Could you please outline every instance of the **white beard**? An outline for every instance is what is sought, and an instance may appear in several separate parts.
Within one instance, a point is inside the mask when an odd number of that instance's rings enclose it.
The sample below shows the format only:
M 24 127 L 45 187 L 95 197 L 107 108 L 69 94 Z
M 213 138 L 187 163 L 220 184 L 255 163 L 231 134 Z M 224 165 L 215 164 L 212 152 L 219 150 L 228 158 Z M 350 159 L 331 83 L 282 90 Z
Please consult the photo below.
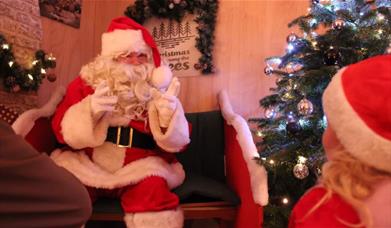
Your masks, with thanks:
M 142 64 L 138 66 L 115 62 L 111 58 L 99 56 L 95 58 L 95 60 L 84 66 L 81 71 L 81 76 L 94 90 L 102 81 L 106 82 L 110 89 L 108 96 L 118 96 L 118 102 L 112 114 L 110 125 L 114 126 L 127 125 L 130 120 L 146 120 L 148 103 L 152 99 L 151 92 L 152 86 L 150 83 L 152 72 L 154 65 L 150 63 Z

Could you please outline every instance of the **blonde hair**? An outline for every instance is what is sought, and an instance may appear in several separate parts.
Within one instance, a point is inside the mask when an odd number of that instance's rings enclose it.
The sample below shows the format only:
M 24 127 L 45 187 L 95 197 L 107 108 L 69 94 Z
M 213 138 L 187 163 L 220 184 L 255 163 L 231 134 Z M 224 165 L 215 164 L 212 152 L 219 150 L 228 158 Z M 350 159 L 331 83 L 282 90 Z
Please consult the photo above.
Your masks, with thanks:
M 340 218 L 336 218 L 342 223 L 351 227 L 360 227 L 358 226 L 372 227 L 372 217 L 370 212 L 364 201 L 373 194 L 378 183 L 385 179 L 390 178 L 391 174 L 377 169 L 367 165 L 352 156 L 341 146 L 340 148 L 333 152 L 333 158 L 325 163 L 322 168 L 322 176 L 320 180 L 321 184 L 326 188 L 327 192 L 323 198 L 310 210 L 304 218 L 305 218 L 317 209 L 331 197 L 333 193 L 337 193 L 341 197 L 355 209 L 361 219 L 361 223 L 357 224 L 352 224 L 347 222 Z

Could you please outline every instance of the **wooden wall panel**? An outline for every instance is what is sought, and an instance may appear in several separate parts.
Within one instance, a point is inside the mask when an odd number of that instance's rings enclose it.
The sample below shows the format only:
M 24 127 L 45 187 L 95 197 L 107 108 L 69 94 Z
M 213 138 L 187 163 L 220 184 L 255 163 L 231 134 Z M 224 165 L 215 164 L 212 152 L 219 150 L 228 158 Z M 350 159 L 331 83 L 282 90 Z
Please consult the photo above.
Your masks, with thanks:
M 258 102 L 260 98 L 268 94 L 268 89 L 275 83 L 275 78 L 263 75 L 264 64 L 263 60 L 268 56 L 283 54 L 286 46 L 286 37 L 291 30 L 286 25 L 296 17 L 305 13 L 308 6 L 308 0 L 220 0 L 216 26 L 214 54 L 217 73 L 209 76 L 200 76 L 184 78 L 180 78 L 182 88 L 179 96 L 187 112 L 206 111 L 218 108 L 216 95 L 222 89 L 227 90 L 235 110 L 246 117 L 254 116 L 260 113 Z M 116 0 L 84 0 L 83 5 L 80 29 L 76 29 L 42 17 L 44 34 L 43 47 L 46 51 L 55 53 L 58 65 L 56 72 L 58 78 L 55 83 L 49 83 L 45 81 L 39 92 L 40 103 L 44 103 L 55 86 L 68 84 L 79 72 L 80 68 L 100 52 L 100 42 L 101 35 L 106 29 L 111 19 L 122 15 L 126 7 L 134 1 Z

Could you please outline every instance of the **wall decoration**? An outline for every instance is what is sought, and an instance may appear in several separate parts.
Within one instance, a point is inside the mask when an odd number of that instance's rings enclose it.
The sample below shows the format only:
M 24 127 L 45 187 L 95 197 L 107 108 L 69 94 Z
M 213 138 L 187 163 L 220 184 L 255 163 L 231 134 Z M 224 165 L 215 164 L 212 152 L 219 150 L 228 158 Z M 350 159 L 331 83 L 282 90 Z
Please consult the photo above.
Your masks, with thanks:
M 201 55 L 200 51 L 195 47 L 197 34 L 196 27 L 197 25 L 194 21 L 194 14 L 188 14 L 180 21 L 165 19 L 152 18 L 145 22 L 144 25 L 151 33 L 159 49 L 161 55 L 168 63 L 174 75 L 178 77 L 191 76 L 199 75 L 201 68 L 199 62 Z
M 213 57 L 214 34 L 218 4 L 218 0 L 165 0 L 161 1 L 147 0 L 136 0 L 134 4 L 128 7 L 125 12 L 125 15 L 144 25 L 151 33 L 154 37 L 162 57 L 167 60 L 175 76 L 191 76 L 198 75 L 200 70 L 204 74 L 209 74 L 214 72 Z
M 44 16 L 71 26 L 76 28 L 80 28 L 80 21 L 82 5 L 82 0 L 39 0 L 40 12 L 41 16 Z
M 1 80 L 3 85 L 0 87 L 4 87 L 7 92 L 19 92 L 20 90 L 25 91 L 37 91 L 43 79 L 47 76 L 49 81 L 52 81 L 52 79 L 55 75 L 46 71 L 50 68 L 55 68 L 56 64 L 56 58 L 51 54 L 47 54 L 41 50 L 36 51 L 34 56 L 30 57 L 33 58 L 28 67 L 24 67 L 17 62 L 13 53 L 12 43 L 9 43 L 0 33 L 0 82 Z
M 41 83 L 43 78 L 53 76 L 50 71 L 54 69 L 47 69 L 55 67 L 55 59 L 52 55 L 48 55 L 40 49 L 43 34 L 38 0 L 0 0 L 0 118 L 9 122 L 13 122 L 15 116 L 27 110 L 38 107 L 38 100 L 37 91 Z
M 39 12 L 38 0 L 0 0 L 0 32 L 9 43 L 12 44 L 13 53 L 16 61 L 24 67 L 28 67 L 33 59 L 35 51 L 39 49 L 43 34 Z

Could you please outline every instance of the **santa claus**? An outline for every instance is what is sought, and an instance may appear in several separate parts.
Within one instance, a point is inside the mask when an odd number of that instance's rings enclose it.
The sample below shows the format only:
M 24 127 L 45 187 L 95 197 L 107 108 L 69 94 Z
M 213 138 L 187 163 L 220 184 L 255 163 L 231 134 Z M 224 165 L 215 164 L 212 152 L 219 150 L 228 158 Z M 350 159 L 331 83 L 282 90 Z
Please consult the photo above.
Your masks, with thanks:
M 181 164 L 177 162 L 174 154 L 182 150 L 189 142 L 189 128 L 181 104 L 177 98 L 180 82 L 172 76 L 170 69 L 162 63 L 156 44 L 147 30 L 127 17 L 120 17 L 112 21 L 107 32 L 102 35 L 102 50 L 100 55 L 83 67 L 78 77 L 71 82 L 63 99 L 57 107 L 52 123 L 58 141 L 67 146 L 52 153 L 53 161 L 70 171 L 86 185 L 93 201 L 100 196 L 118 197 L 125 213 L 124 219 L 127 227 L 165 227 L 174 228 L 183 226 L 183 216 L 179 206 L 179 198 L 169 190 L 183 183 L 185 175 Z

